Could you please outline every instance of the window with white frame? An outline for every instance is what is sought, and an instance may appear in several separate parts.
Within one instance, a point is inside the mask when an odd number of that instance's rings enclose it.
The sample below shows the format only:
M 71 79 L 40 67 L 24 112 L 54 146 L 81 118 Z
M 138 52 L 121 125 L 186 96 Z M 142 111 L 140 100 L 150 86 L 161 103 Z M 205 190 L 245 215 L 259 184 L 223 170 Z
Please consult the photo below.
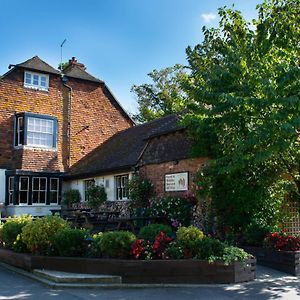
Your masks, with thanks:
M 24 87 L 36 89 L 46 91 L 48 91 L 49 85 L 49 75 L 31 72 L 26 71 L 24 75 Z
M 84 181 L 84 185 L 85 189 L 84 188 L 85 194 L 84 192 L 85 197 L 85 201 L 88 201 L 89 199 L 88 195 L 88 191 L 89 187 L 94 186 L 95 184 L 95 180 L 93 179 L 89 179 Z
M 47 183 L 47 178 L 43 177 L 33 177 L 32 180 L 32 204 L 36 204 L 40 203 L 45 204 L 46 202 Z
M 128 198 L 128 186 L 129 176 L 130 175 L 127 174 L 123 175 L 115 176 L 116 195 L 116 200 L 127 200 Z
M 20 176 L 19 179 L 19 189 L 18 200 L 19 204 L 28 204 L 29 192 L 29 177 Z
M 57 178 L 50 178 L 50 204 L 57 204 L 59 199 L 59 179 Z
M 21 146 L 26 145 L 34 147 L 44 148 L 51 149 L 56 148 L 57 128 L 57 122 L 55 118 L 49 116 L 39 115 L 28 113 L 24 113 L 22 114 L 16 115 L 15 136 L 15 146 Z
M 8 180 L 8 202 L 11 206 L 12 205 L 14 201 L 13 202 L 14 196 L 14 177 L 12 176 L 10 176 Z
M 48 148 L 52 148 L 53 146 L 54 123 L 54 122 L 55 121 L 46 119 L 32 117 L 28 117 L 27 122 L 28 120 L 27 131 L 27 145 L 31 146 L 35 146 Z

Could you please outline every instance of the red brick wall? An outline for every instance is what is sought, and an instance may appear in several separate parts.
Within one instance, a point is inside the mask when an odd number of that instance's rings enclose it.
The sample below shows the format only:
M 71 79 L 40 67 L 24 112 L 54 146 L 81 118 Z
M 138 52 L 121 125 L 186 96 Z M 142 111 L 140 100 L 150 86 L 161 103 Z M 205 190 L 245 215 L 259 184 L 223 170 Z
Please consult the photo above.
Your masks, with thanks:
M 184 172 L 189 171 L 189 191 L 191 188 L 194 174 L 203 167 L 208 160 L 208 158 L 193 158 L 181 160 L 175 163 L 174 161 L 157 164 L 145 165 L 140 168 L 140 175 L 143 177 L 149 179 L 153 183 L 156 195 L 159 197 L 168 195 L 173 196 L 179 196 L 183 194 L 183 192 L 164 192 L 165 186 L 165 174 L 171 173 Z
M 73 79 L 68 82 L 68 85 L 72 87 L 71 128 L 71 149 L 70 164 L 72 165 L 82 158 L 113 135 L 119 131 L 130 127 L 133 123 L 127 118 L 126 118 L 104 86 L 97 83 Z
M 48 92 L 34 90 L 23 87 L 23 81 L 24 71 L 17 68 L 0 80 L 0 168 L 29 170 L 36 171 L 67 171 L 69 164 L 73 164 L 119 130 L 122 130 L 131 126 L 132 122 L 122 114 L 105 90 L 101 85 L 87 81 L 71 79 L 68 83 L 73 88 L 71 112 L 71 157 L 69 162 L 68 112 L 70 107 L 69 104 L 68 91 L 62 84 L 59 75 L 50 75 L 49 80 L 50 84 Z M 57 151 L 51 151 L 39 149 L 14 149 L 13 145 L 14 115 L 22 112 L 29 112 L 48 115 L 56 117 L 58 121 L 58 138 Z M 88 125 L 88 129 L 83 129 Z

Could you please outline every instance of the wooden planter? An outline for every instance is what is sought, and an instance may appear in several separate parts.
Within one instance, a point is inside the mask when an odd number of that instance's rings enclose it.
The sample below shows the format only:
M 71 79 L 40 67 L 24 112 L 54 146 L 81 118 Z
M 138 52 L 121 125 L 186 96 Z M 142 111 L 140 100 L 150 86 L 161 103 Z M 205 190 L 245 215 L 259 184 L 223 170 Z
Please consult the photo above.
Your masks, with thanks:
M 256 257 L 258 263 L 265 266 L 297 276 L 300 275 L 300 251 L 279 251 L 272 249 L 257 247 L 252 247 L 244 246 L 244 250 L 249 253 Z
M 207 261 L 199 260 L 148 260 L 150 261 L 138 260 L 106 259 L 80 258 L 62 257 L 35 256 L 27 254 L 23 254 L 15 253 L 9 250 L 0 249 L 0 261 L 29 271 L 36 269 L 44 269 L 68 272 L 113 275 L 121 275 L 123 283 L 217 283 L 236 283 L 250 281 L 256 278 L 256 259 L 249 259 L 244 263 L 236 262 L 226 267 L 222 262 L 217 262 L 210 265 Z

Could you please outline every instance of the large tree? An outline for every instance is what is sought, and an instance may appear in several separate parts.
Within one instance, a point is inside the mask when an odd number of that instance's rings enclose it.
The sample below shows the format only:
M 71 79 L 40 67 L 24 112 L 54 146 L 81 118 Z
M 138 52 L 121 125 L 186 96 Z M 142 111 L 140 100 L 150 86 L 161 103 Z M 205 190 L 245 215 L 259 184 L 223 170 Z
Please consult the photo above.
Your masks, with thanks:
M 212 183 L 211 195 L 219 216 L 224 223 L 238 230 L 253 219 L 262 217 L 266 222 L 275 222 L 281 200 L 288 196 L 299 201 L 300 197 L 300 77 L 300 9 L 299 0 L 269 0 L 257 6 L 258 17 L 249 24 L 238 10 L 223 8 L 219 10 L 220 22 L 218 28 L 203 29 L 204 41 L 195 47 L 186 49 L 191 73 L 185 84 L 185 89 L 189 97 L 193 102 L 192 111 L 185 120 L 195 141 L 195 154 L 209 155 L 213 160 L 208 171 Z
M 161 70 L 154 70 L 148 74 L 152 82 L 150 83 L 139 85 L 133 85 L 131 91 L 134 92 L 137 98 L 138 106 L 138 113 L 132 116 L 136 121 L 140 123 L 146 122 L 172 113 L 181 111 L 182 109 L 186 108 L 186 96 L 181 87 L 181 82 L 186 75 L 183 65 L 176 64 L 175 66 L 166 68 Z

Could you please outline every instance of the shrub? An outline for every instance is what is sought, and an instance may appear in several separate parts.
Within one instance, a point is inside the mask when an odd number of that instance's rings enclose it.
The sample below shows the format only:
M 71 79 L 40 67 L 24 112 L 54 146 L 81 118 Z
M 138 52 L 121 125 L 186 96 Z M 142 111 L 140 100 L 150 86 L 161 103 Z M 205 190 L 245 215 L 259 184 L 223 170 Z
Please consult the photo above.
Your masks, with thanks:
M 127 258 L 130 254 L 131 246 L 134 242 L 136 240 L 136 236 L 132 233 L 127 231 L 117 231 L 113 232 L 105 232 L 101 237 L 99 243 L 102 256 L 108 258 Z
M 154 258 L 153 246 L 151 242 L 143 240 L 144 239 L 137 239 L 131 246 L 131 248 L 130 255 L 134 257 L 136 259 L 141 259 L 150 260 Z
M 88 204 L 91 208 L 96 209 L 107 200 L 107 194 L 104 187 L 103 186 L 93 185 L 89 187 L 87 191 L 88 199 Z
M 193 250 L 195 251 L 194 255 L 199 259 L 209 260 L 213 257 L 219 257 L 223 256 L 226 245 L 222 242 L 219 240 L 211 238 L 206 237 L 196 243 L 197 247 L 196 246 Z
M 225 265 L 228 265 L 236 261 L 244 261 L 250 257 L 250 255 L 242 249 L 237 247 L 231 246 L 225 248 L 223 253 L 222 257 L 220 257 L 223 261 Z
M 101 254 L 100 242 L 103 235 L 103 233 L 102 232 L 98 232 L 100 233 L 93 234 L 91 238 L 91 246 L 90 246 L 88 255 L 92 256 L 93 257 L 99 257 L 103 256 Z
M 188 256 L 194 256 L 197 251 L 198 245 L 198 244 L 204 237 L 204 235 L 202 231 L 196 227 L 191 225 L 192 226 L 186 227 L 180 227 L 177 231 L 176 235 L 177 237 L 177 241 L 183 245 L 186 251 L 185 250 L 185 255 Z
M 258 224 L 255 222 L 251 222 L 246 228 L 244 232 L 244 243 L 247 245 L 255 246 L 259 246 L 259 247 L 263 245 L 263 242 L 268 233 L 269 233 L 273 230 L 272 229 L 270 226 Z
M 24 215 L 22 216 L 9 218 L 4 224 L 2 228 L 2 240 L 6 248 L 12 248 L 14 243 L 15 242 L 18 235 L 22 232 L 22 228 L 29 223 L 32 222 L 32 217 L 29 215 Z
M 138 233 L 139 238 L 143 239 L 147 241 L 153 242 L 156 239 L 154 238 L 160 234 L 160 232 L 164 232 L 165 234 L 166 235 L 170 237 L 172 233 L 172 229 L 170 226 L 162 224 L 152 224 L 145 226 L 140 229 L 139 234 Z
M 173 241 L 168 245 L 167 250 L 167 256 L 171 259 L 183 259 L 185 255 L 184 254 L 184 247 L 180 243 L 176 241 Z
M 160 216 L 165 217 L 172 222 L 176 221 L 180 225 L 189 225 L 190 221 L 192 205 L 188 198 L 178 197 L 167 197 L 165 198 L 155 199 L 149 209 L 149 214 L 155 216 Z
M 81 199 L 81 195 L 79 191 L 80 190 L 74 189 L 70 189 L 72 190 L 65 191 L 63 194 L 63 203 L 68 206 L 72 206 L 70 205 L 75 204 L 80 203 Z
M 164 232 L 159 232 L 161 233 L 157 236 L 156 236 L 152 247 L 156 258 L 161 259 L 167 259 L 169 258 L 167 254 L 167 249 L 169 245 L 172 240 L 173 239 L 169 237 L 164 234 Z
M 153 195 L 153 184 L 148 179 L 144 179 L 138 176 L 134 176 L 129 182 L 128 184 L 130 203 L 130 208 L 134 209 L 139 208 L 144 208 L 149 206 L 149 203 L 150 199 Z
M 29 251 L 25 243 L 23 242 L 21 234 L 18 234 L 15 241 L 14 242 L 12 247 L 13 251 L 21 253 L 24 253 L 29 252 Z
M 300 249 L 300 237 L 291 236 L 284 232 L 277 232 L 273 233 L 269 233 L 266 237 L 264 241 L 264 246 L 270 248 L 272 248 L 276 250 L 293 251 L 299 251 Z
M 50 254 L 53 249 L 52 246 L 54 237 L 58 232 L 70 227 L 69 224 L 61 218 L 57 216 L 47 216 L 42 218 L 37 219 L 34 221 L 27 224 L 22 230 L 21 236 L 23 241 L 26 245 L 30 252 L 34 254 L 38 254 L 45 255 Z
M 60 231 L 54 236 L 53 245 L 56 250 L 57 250 L 59 255 L 62 256 L 83 256 L 85 253 L 86 249 L 86 245 L 85 240 L 87 233 L 86 231 L 79 229 L 75 229 L 67 228 Z

